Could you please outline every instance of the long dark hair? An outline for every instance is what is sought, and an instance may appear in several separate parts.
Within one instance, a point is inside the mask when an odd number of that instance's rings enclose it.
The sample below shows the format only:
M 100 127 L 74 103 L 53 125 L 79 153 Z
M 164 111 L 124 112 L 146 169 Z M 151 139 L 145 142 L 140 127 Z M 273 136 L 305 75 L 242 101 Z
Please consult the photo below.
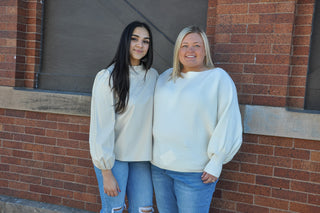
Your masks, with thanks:
M 130 79 L 129 78 L 129 66 L 131 66 L 130 59 L 130 49 L 131 37 L 135 28 L 140 27 L 144 28 L 148 31 L 149 35 L 149 48 L 146 55 L 140 60 L 140 62 L 146 70 L 146 73 L 150 68 L 153 61 L 153 47 L 152 34 L 150 29 L 148 25 L 142 22 L 134 21 L 128 25 L 123 31 L 120 40 L 116 53 L 113 59 L 108 66 L 114 64 L 114 68 L 112 72 L 111 71 L 111 76 L 109 80 L 110 87 L 111 85 L 110 81 L 112 80 L 112 89 L 116 97 L 115 110 L 116 113 L 122 113 L 125 111 L 129 98 Z

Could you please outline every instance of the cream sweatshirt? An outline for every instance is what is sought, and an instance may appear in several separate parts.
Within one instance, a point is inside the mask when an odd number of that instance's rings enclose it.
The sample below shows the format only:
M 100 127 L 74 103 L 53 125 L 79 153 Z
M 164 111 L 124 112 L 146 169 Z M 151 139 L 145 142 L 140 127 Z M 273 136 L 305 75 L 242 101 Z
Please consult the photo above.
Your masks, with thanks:
M 129 99 L 127 107 L 124 113 L 120 114 L 115 113 L 114 105 L 115 99 L 109 83 L 110 75 L 113 69 L 113 65 L 108 68 L 101 71 L 97 74 L 93 85 L 91 105 L 90 130 L 89 140 L 90 146 L 90 152 L 94 165 L 100 169 L 112 169 L 115 159 L 122 161 L 150 161 L 152 157 L 152 130 L 153 108 L 153 98 L 154 90 L 158 74 L 156 70 L 151 68 L 145 77 L 145 71 L 142 66 L 134 66 L 130 67 L 130 82 Z
M 207 71 L 182 73 L 183 78 L 178 78 L 175 82 L 169 79 L 172 72 L 172 67 L 160 75 L 157 82 L 154 99 L 154 123 L 153 132 L 154 142 L 152 163 L 161 168 L 181 172 L 201 172 L 205 171 L 210 174 L 219 177 L 222 169 L 222 165 L 230 161 L 240 148 L 242 141 L 242 125 L 237 96 L 236 88 L 232 80 L 226 72 L 220 68 L 215 68 Z

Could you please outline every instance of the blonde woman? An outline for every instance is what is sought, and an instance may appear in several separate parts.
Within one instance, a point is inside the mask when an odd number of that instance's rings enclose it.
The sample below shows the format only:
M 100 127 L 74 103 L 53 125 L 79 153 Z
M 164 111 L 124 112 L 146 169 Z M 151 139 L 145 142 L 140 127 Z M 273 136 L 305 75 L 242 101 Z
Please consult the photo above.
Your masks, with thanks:
M 238 104 L 236 88 L 232 80 L 222 68 L 215 68 L 211 60 L 209 44 L 205 33 L 197 27 L 192 26 L 184 29 L 179 34 L 175 44 L 173 68 L 169 69 L 159 76 L 156 86 L 154 100 L 154 124 L 153 131 L 154 141 L 152 167 L 152 175 L 158 210 L 162 213 L 171 213 L 178 212 L 189 213 L 208 212 L 217 181 L 222 169 L 222 165 L 230 161 L 239 149 L 242 142 L 242 130 L 241 117 Z

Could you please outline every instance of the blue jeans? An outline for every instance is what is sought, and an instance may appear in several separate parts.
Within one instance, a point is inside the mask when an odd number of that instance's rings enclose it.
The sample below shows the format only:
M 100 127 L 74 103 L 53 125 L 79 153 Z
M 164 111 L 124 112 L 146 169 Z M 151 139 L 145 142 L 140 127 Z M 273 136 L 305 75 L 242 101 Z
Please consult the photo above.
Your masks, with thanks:
M 153 165 L 151 167 L 152 172 L 152 176 L 156 199 L 158 209 L 160 213 L 202 213 L 209 212 L 210 205 L 217 181 L 213 183 L 208 184 L 204 184 L 201 179 L 202 173 L 184 172 L 178 172 L 167 170 L 162 169 Z
M 118 183 L 119 187 L 121 191 L 116 197 L 111 197 L 104 193 L 103 178 L 101 170 L 94 166 L 98 182 L 102 206 L 100 213 L 105 213 L 122 212 L 125 206 L 125 194 L 127 196 L 129 207 L 128 209 L 129 213 L 138 213 L 143 211 L 141 210 L 147 210 L 151 212 L 153 211 L 153 189 L 151 175 L 150 162 L 126 162 L 116 161 L 112 169 L 113 174 Z

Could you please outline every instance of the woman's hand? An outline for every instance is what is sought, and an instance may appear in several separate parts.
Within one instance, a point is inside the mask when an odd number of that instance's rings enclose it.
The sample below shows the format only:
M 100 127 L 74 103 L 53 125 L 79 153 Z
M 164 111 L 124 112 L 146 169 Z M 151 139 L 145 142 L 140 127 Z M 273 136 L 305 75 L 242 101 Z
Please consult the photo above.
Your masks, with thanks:
M 203 172 L 202 176 L 201 177 L 201 178 L 203 182 L 204 183 L 206 184 L 215 182 L 218 178 L 206 172 Z
M 121 192 L 119 188 L 118 184 L 111 170 L 102 170 L 103 180 L 104 192 L 109 196 L 114 197 L 118 195 L 118 192 Z

